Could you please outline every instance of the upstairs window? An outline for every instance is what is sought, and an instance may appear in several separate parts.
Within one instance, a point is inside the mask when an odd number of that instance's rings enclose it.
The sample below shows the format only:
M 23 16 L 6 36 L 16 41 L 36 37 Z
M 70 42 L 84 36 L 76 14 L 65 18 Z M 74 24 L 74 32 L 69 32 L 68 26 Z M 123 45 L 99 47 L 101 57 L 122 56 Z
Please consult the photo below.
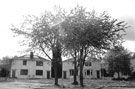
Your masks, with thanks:
M 25 60 L 23 60 L 23 65 L 27 65 L 27 61 Z
M 91 66 L 92 65 L 91 62 L 85 62 L 85 66 Z
M 36 61 L 36 66 L 43 66 L 43 62 L 41 61 Z

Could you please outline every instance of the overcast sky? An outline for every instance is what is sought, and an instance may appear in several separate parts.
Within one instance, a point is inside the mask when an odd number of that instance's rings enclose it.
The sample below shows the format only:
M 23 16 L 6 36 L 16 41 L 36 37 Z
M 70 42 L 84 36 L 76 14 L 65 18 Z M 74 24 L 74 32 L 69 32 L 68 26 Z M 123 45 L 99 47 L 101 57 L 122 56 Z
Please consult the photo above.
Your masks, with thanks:
M 78 4 L 83 6 L 90 10 L 94 9 L 98 12 L 101 13 L 99 12 L 107 11 L 113 18 L 117 18 L 119 21 L 123 21 L 123 20 L 127 22 L 129 26 L 132 26 L 126 31 L 127 35 L 123 38 L 125 38 L 125 42 L 123 45 L 127 48 L 132 51 L 135 51 L 135 0 L 1 0 L 0 3 L 0 58 L 4 56 L 10 56 L 19 55 L 18 51 L 20 51 L 24 49 L 25 48 L 21 46 L 17 43 L 20 41 L 20 38 L 16 38 L 12 37 L 13 35 L 13 34 L 10 30 L 11 24 L 13 24 L 17 26 L 21 24 L 22 21 L 23 23 L 23 15 L 26 16 L 30 14 L 35 15 L 39 15 L 45 11 L 45 9 L 49 10 L 53 9 L 54 5 L 59 5 L 64 8 L 69 9 L 77 5 Z

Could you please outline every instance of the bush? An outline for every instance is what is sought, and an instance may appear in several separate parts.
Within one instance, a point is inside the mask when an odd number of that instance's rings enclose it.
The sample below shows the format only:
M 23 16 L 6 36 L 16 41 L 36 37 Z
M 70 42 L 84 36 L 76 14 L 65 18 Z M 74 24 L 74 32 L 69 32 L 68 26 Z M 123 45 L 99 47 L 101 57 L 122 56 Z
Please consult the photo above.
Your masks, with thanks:
M 126 78 L 112 78 L 112 80 L 123 81 L 128 81 L 130 79 Z

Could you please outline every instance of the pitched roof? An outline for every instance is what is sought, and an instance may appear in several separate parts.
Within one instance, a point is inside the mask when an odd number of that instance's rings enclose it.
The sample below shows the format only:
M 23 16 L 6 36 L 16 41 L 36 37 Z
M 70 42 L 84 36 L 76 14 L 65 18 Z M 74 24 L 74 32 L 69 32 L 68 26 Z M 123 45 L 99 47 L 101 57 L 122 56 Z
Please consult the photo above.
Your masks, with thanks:
M 100 60 L 96 58 L 91 57 L 87 57 L 85 61 L 88 62 L 88 61 L 93 62 L 100 62 Z M 65 62 L 73 62 L 75 60 L 73 58 L 69 58 L 69 59 L 62 61 Z
M 51 61 L 42 57 L 37 55 L 33 55 L 33 58 L 31 60 L 30 55 L 25 55 L 18 57 L 14 58 L 14 60 L 23 60 L 36 61 L 50 61 L 51 63 Z
M 100 62 L 100 60 L 96 58 L 92 57 L 87 57 L 85 61 L 88 62 L 88 61 L 93 62 Z
M 68 58 L 70 59 L 63 60 L 62 62 L 73 62 L 75 60 L 72 58 Z

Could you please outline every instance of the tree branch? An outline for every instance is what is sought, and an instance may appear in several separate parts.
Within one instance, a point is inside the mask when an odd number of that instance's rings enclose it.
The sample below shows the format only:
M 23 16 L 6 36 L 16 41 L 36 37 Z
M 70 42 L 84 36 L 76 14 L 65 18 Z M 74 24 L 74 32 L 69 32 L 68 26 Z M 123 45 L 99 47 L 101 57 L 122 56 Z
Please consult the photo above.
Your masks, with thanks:
M 52 61 L 52 59 L 45 51 L 41 44 L 40 43 L 40 47 L 41 49 L 48 58 Z

